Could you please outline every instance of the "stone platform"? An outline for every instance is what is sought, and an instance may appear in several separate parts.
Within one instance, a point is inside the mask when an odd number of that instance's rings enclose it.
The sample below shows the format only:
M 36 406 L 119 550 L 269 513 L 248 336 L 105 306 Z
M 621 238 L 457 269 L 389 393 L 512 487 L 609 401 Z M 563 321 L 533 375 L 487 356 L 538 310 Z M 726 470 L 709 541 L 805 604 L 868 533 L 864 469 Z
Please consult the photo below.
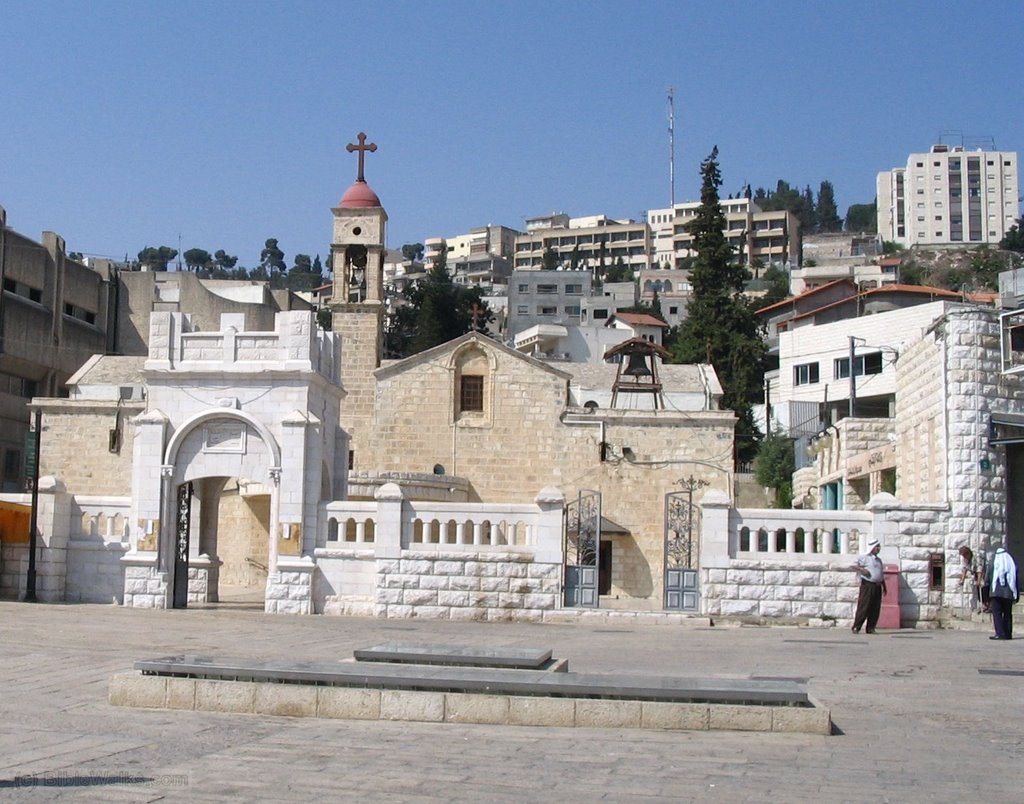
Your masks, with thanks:
M 134 707 L 363 720 L 370 719 L 509 725 L 695 730 L 721 729 L 831 734 L 831 713 L 814 702 L 798 682 L 786 680 L 705 679 L 639 675 L 570 673 L 545 650 L 455 648 L 390 644 L 354 652 L 363 656 L 359 661 L 327 662 L 258 661 L 219 657 L 173 656 L 136 662 L 136 672 L 114 675 L 107 691 L 110 704 Z M 438 664 L 415 664 L 378 657 L 422 655 Z M 508 662 L 543 665 L 550 669 L 508 669 Z

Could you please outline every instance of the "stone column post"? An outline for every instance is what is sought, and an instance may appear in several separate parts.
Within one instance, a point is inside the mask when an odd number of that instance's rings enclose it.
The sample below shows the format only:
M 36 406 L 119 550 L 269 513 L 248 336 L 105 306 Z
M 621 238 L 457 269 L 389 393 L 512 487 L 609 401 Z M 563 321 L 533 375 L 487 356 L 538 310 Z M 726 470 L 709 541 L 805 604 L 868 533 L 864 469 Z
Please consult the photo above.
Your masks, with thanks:
M 731 507 L 731 501 L 724 492 L 713 489 L 705 493 L 700 503 L 701 514 L 700 566 L 702 571 L 714 568 L 729 568 L 732 550 L 729 522 Z
M 402 545 L 404 495 L 400 487 L 394 483 L 386 483 L 379 488 L 375 494 L 378 507 L 375 538 L 375 551 L 377 559 L 398 559 L 401 555 Z
M 37 520 L 37 527 L 39 535 L 36 574 L 37 600 L 51 602 L 64 601 L 67 570 L 67 549 L 69 537 L 71 498 L 62 482 L 53 476 L 39 477 Z
M 540 511 L 539 521 L 535 533 L 535 561 L 539 563 L 561 564 L 563 560 L 563 518 L 566 501 L 562 491 L 554 487 L 546 487 L 541 489 L 534 500 Z

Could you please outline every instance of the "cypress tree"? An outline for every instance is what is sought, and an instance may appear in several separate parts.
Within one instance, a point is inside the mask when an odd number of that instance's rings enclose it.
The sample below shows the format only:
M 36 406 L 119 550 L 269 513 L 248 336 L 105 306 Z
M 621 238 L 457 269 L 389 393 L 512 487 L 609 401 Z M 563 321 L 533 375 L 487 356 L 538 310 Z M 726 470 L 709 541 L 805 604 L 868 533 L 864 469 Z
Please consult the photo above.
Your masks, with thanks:
M 722 407 L 735 411 L 739 419 L 736 430 L 736 459 L 745 463 L 757 453 L 759 435 L 752 416 L 752 400 L 759 398 L 762 388 L 766 348 L 759 323 L 752 306 L 743 294 L 745 284 L 750 278 L 750 272 L 736 260 L 725 234 L 726 219 L 720 204 L 718 189 L 722 184 L 718 161 L 718 150 L 716 146 L 701 166 L 702 181 L 701 204 L 696 217 L 689 224 L 697 254 L 689 273 L 693 296 L 672 349 L 673 359 L 683 363 L 712 363 L 723 389 Z

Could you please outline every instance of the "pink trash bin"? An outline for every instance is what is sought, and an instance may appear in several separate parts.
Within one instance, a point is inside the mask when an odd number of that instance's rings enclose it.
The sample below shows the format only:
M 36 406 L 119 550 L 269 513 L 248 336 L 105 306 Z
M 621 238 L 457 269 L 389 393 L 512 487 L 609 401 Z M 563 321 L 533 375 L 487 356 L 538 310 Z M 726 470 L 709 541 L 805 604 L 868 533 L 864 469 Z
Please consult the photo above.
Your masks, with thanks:
M 899 629 L 901 625 L 901 614 L 899 601 L 900 595 L 900 574 L 898 565 L 888 563 L 884 568 L 884 574 L 886 590 L 883 597 L 879 620 L 876 627 L 886 629 Z

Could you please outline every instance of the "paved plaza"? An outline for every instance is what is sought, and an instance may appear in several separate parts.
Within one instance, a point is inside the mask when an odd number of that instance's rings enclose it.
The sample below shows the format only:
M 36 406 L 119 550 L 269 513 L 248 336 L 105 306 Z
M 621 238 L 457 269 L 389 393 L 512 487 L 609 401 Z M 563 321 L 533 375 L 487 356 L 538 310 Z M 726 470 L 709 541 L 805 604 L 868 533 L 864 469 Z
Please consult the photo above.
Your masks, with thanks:
M 9 801 L 480 801 L 775 801 L 1024 801 L 1024 640 L 991 642 L 985 630 L 905 631 L 853 636 L 848 629 L 651 625 L 629 616 L 564 625 L 498 624 L 271 615 L 243 606 L 167 611 L 88 605 L 0 603 L 0 800 Z M 664 732 L 617 729 L 552 729 L 377 721 L 337 721 L 118 708 L 106 704 L 107 679 L 139 659 L 179 653 L 320 660 L 349 659 L 353 650 L 386 641 L 549 647 L 579 672 L 631 672 L 656 675 L 797 678 L 831 711 L 837 733 L 830 737 L 737 732 Z

